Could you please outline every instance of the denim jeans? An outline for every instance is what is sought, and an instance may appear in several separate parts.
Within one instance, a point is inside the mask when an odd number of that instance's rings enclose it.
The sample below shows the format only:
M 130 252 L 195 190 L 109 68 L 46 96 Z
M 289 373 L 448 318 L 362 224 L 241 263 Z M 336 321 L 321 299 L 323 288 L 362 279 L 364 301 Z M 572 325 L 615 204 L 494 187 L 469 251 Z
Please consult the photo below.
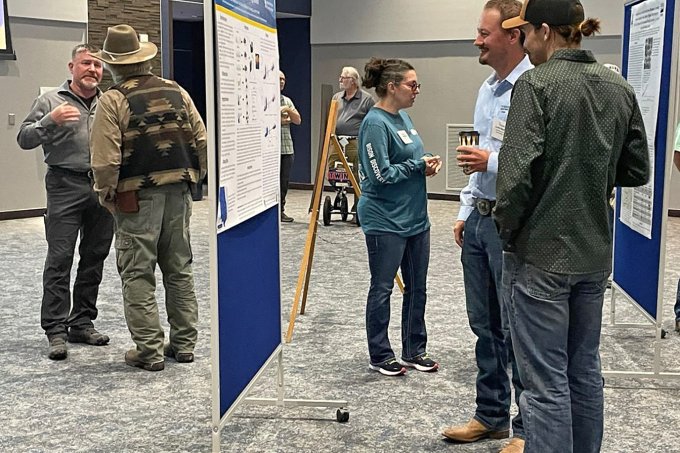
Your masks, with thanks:
M 464 238 L 461 259 L 463 265 L 467 312 L 470 326 L 477 338 L 475 352 L 478 370 L 476 382 L 476 407 L 475 418 L 487 427 L 497 431 L 505 430 L 509 428 L 511 397 L 510 379 L 507 372 L 508 364 L 512 363 L 513 371 L 512 381 L 515 388 L 515 400 L 519 408 L 519 397 L 523 389 L 515 363 L 508 325 L 509 321 L 507 308 L 503 306 L 502 291 L 502 244 L 495 224 L 491 216 L 483 216 L 475 209 L 465 222 Z M 512 420 L 513 436 L 523 438 L 522 411 Z
M 603 433 L 603 393 L 599 349 L 603 299 L 609 271 L 573 275 L 551 273 L 533 266 L 514 253 L 504 252 L 503 257 L 503 276 L 504 294 L 510 310 L 510 327 L 521 380 L 525 388 L 520 398 L 526 439 L 525 453 L 591 453 L 600 451 Z
M 424 317 L 426 301 L 426 282 L 430 251 L 430 230 L 408 237 L 387 233 L 374 235 L 366 233 L 366 241 L 371 279 L 366 308 L 366 325 L 370 362 L 375 365 L 383 363 L 395 357 L 388 338 L 388 328 L 390 317 L 390 299 L 397 271 L 400 266 L 404 284 L 401 327 L 402 345 L 402 358 L 406 360 L 412 359 L 426 352 L 427 335 Z

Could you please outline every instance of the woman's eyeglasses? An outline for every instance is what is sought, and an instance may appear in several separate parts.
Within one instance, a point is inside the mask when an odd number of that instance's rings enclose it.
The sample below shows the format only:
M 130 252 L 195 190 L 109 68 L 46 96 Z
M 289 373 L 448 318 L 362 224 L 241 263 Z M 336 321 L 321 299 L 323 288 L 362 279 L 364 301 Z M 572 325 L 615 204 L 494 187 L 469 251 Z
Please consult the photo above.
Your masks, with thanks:
M 402 84 L 410 88 L 411 90 L 411 91 L 415 92 L 421 88 L 421 84 L 416 82 L 417 81 L 414 81 L 410 83 L 406 83 L 400 82 L 400 84 Z

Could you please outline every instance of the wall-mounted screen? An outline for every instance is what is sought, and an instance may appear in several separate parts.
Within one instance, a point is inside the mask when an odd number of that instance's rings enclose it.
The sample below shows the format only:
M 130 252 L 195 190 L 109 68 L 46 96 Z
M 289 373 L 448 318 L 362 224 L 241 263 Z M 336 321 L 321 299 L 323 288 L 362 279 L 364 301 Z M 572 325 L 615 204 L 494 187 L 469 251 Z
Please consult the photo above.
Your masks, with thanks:
M 12 46 L 8 19 L 7 0 L 0 0 L 0 59 L 16 59 Z

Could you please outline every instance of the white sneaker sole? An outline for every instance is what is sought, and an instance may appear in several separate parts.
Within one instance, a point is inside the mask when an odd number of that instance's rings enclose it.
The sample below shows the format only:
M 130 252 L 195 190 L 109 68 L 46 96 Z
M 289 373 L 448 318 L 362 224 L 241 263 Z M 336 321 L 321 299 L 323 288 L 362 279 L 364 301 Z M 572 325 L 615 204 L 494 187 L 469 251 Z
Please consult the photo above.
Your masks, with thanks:
M 402 367 L 401 370 L 393 372 L 384 369 L 379 366 L 374 365 L 369 363 L 369 369 L 374 370 L 372 371 L 377 371 L 382 374 L 388 376 L 397 376 L 402 375 L 406 373 L 406 368 Z
M 399 360 L 399 363 L 403 365 L 405 367 L 413 368 L 417 370 L 417 371 L 426 372 L 433 372 L 438 370 L 439 366 L 438 362 L 432 367 L 427 367 L 414 363 L 408 362 L 404 360 Z

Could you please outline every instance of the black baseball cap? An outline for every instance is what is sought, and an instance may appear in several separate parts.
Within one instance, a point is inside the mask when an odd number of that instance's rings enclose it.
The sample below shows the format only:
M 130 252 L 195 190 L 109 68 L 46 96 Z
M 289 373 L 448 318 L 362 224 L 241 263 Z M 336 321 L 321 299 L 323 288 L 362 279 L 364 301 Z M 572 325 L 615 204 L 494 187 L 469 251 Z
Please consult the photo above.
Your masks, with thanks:
M 579 0 L 525 0 L 519 16 L 505 20 L 502 24 L 503 29 L 512 29 L 529 23 L 538 25 L 544 23 L 554 26 L 580 24 L 585 18 L 583 7 Z

